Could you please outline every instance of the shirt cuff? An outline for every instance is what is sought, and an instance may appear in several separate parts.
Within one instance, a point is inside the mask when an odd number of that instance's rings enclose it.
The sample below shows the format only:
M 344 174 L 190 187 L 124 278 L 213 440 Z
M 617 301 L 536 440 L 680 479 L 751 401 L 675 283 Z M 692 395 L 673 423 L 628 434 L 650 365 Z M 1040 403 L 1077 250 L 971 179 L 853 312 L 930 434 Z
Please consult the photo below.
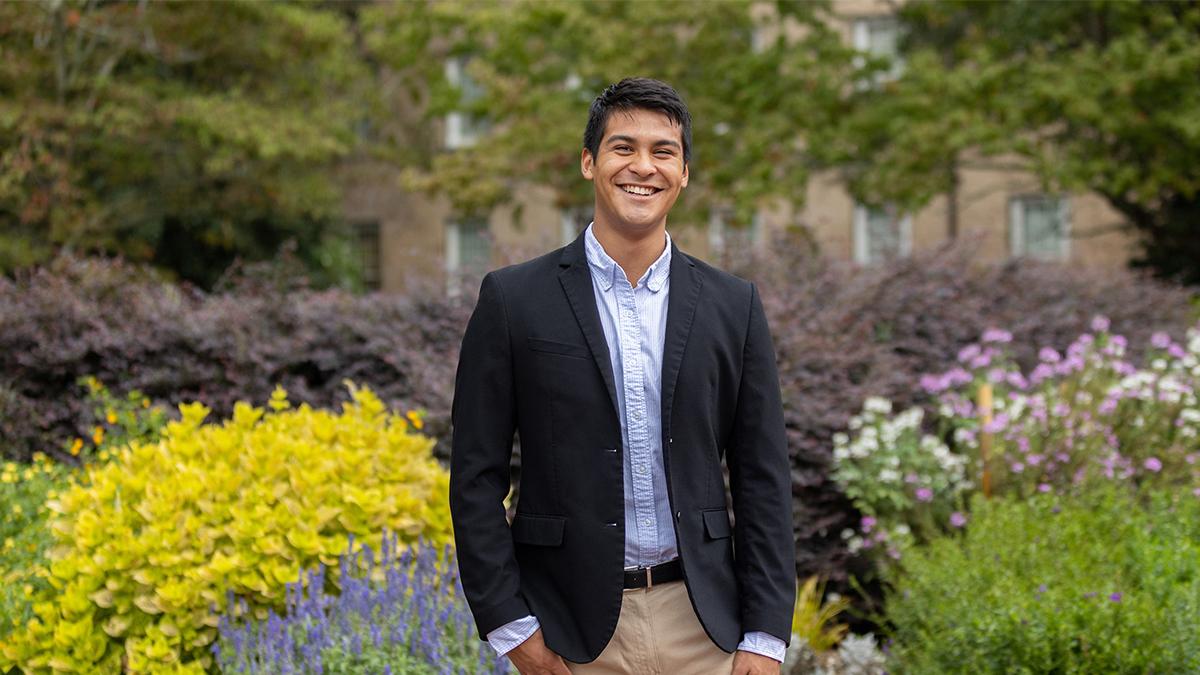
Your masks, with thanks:
M 503 656 L 524 642 L 540 628 L 540 624 L 536 617 L 529 615 L 503 625 L 487 633 L 487 640 L 499 656 Z
M 753 631 L 745 633 L 741 642 L 738 646 L 737 650 L 750 652 L 771 658 L 781 663 L 785 660 L 787 644 L 782 640 L 770 634 L 760 631 Z

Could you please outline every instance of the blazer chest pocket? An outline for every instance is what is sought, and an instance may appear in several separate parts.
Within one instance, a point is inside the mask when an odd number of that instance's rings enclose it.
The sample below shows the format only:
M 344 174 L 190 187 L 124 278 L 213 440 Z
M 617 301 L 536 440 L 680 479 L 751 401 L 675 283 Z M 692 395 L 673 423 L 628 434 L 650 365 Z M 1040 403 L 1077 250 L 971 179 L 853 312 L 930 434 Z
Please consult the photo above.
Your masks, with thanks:
M 704 510 L 702 515 L 706 532 L 710 539 L 716 539 L 727 538 L 731 536 L 731 529 L 726 510 L 722 509 Z
M 531 351 L 583 358 L 590 358 L 590 349 L 585 346 L 529 336 L 527 339 L 527 346 Z
M 514 542 L 538 546 L 558 546 L 562 545 L 565 518 L 549 516 L 535 516 L 517 513 L 511 525 L 511 533 Z

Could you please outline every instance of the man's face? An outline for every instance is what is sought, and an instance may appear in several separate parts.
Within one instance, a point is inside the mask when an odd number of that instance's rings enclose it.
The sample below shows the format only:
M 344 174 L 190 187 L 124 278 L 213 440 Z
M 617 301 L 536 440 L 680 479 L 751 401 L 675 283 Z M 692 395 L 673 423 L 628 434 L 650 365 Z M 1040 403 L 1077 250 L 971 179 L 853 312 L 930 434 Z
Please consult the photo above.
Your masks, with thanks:
M 627 111 L 614 111 L 609 118 L 595 158 L 586 148 L 582 152 L 581 167 L 584 177 L 594 183 L 596 218 L 615 228 L 633 232 L 652 230 L 665 222 L 668 213 L 688 181 L 688 169 L 683 158 L 682 129 L 665 114 L 650 110 L 634 109 Z

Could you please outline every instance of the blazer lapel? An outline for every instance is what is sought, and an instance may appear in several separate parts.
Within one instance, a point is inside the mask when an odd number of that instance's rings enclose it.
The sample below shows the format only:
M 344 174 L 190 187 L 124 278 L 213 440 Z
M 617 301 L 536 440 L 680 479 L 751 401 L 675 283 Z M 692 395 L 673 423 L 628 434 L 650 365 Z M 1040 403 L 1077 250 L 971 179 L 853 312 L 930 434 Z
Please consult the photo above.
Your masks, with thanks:
M 670 429 L 670 418 L 676 382 L 692 323 L 702 284 L 702 278 L 691 258 L 682 254 L 672 238 L 668 308 L 664 340 L 661 380 L 661 419 L 664 432 Z M 559 278 L 606 385 L 615 414 L 619 420 L 619 407 L 608 348 L 600 320 L 584 245 L 583 233 L 565 247 L 559 261 L 561 269 Z
M 578 323 L 590 348 L 595 362 L 601 373 L 608 391 L 613 408 L 615 419 L 620 420 L 620 412 L 608 349 L 598 311 L 590 272 L 584 248 L 584 236 L 582 232 L 572 243 L 566 246 L 560 258 L 559 264 L 562 268 L 559 274 L 559 279 L 567 296 Z
M 689 335 L 702 284 L 702 278 L 693 260 L 680 252 L 672 238 L 668 311 L 664 339 L 661 382 L 661 418 L 664 435 L 671 430 L 671 414 L 676 381 Z M 668 450 L 664 444 L 664 453 Z

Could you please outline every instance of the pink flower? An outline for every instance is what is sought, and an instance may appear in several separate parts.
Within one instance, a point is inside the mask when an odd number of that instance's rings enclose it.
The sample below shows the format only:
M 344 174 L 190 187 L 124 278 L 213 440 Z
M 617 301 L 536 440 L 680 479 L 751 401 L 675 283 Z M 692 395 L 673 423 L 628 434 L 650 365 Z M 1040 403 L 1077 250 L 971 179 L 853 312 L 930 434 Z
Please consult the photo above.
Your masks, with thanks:
M 1148 470 L 1156 473 L 1160 471 L 1163 466 L 1161 461 L 1155 457 L 1151 457 L 1144 460 L 1143 466 Z
M 863 516 L 861 520 L 861 528 L 864 533 L 870 532 L 877 523 L 876 518 L 872 516 Z
M 959 351 L 957 355 L 957 360 L 960 362 L 967 362 L 973 359 L 980 354 L 980 347 L 976 344 L 971 344 Z
M 1040 483 L 1037 488 L 1040 493 L 1046 493 L 1050 492 L 1052 488 L 1049 484 L 1045 483 Z
M 1012 341 L 1012 334 L 1009 332 L 1001 329 L 993 328 L 988 328 L 983 334 L 981 341 L 987 343 L 1008 343 Z
M 1061 360 L 1061 357 L 1058 351 L 1050 347 L 1043 347 L 1039 352 L 1039 358 L 1042 362 L 1049 363 L 1055 363 Z
M 1155 332 L 1151 338 L 1151 342 L 1152 346 L 1158 349 L 1166 349 L 1171 345 L 1172 341 L 1171 337 L 1166 332 Z
M 1015 462 L 1010 465 L 1010 469 L 1015 473 L 1019 473 L 1023 472 L 1025 467 L 1023 463 L 1019 462 Z
M 967 522 L 967 518 L 962 512 L 955 511 L 950 516 L 949 521 L 952 527 L 957 528 L 961 528 L 965 526 Z M 1195 489 L 1200 493 L 1200 488 Z
M 927 487 L 921 487 L 916 490 L 916 499 L 920 502 L 930 502 L 933 498 L 933 491 Z
M 1110 326 L 1110 322 L 1108 318 L 1102 315 L 1096 315 L 1091 322 L 1091 330 L 1098 332 L 1103 332 L 1108 330 Z

